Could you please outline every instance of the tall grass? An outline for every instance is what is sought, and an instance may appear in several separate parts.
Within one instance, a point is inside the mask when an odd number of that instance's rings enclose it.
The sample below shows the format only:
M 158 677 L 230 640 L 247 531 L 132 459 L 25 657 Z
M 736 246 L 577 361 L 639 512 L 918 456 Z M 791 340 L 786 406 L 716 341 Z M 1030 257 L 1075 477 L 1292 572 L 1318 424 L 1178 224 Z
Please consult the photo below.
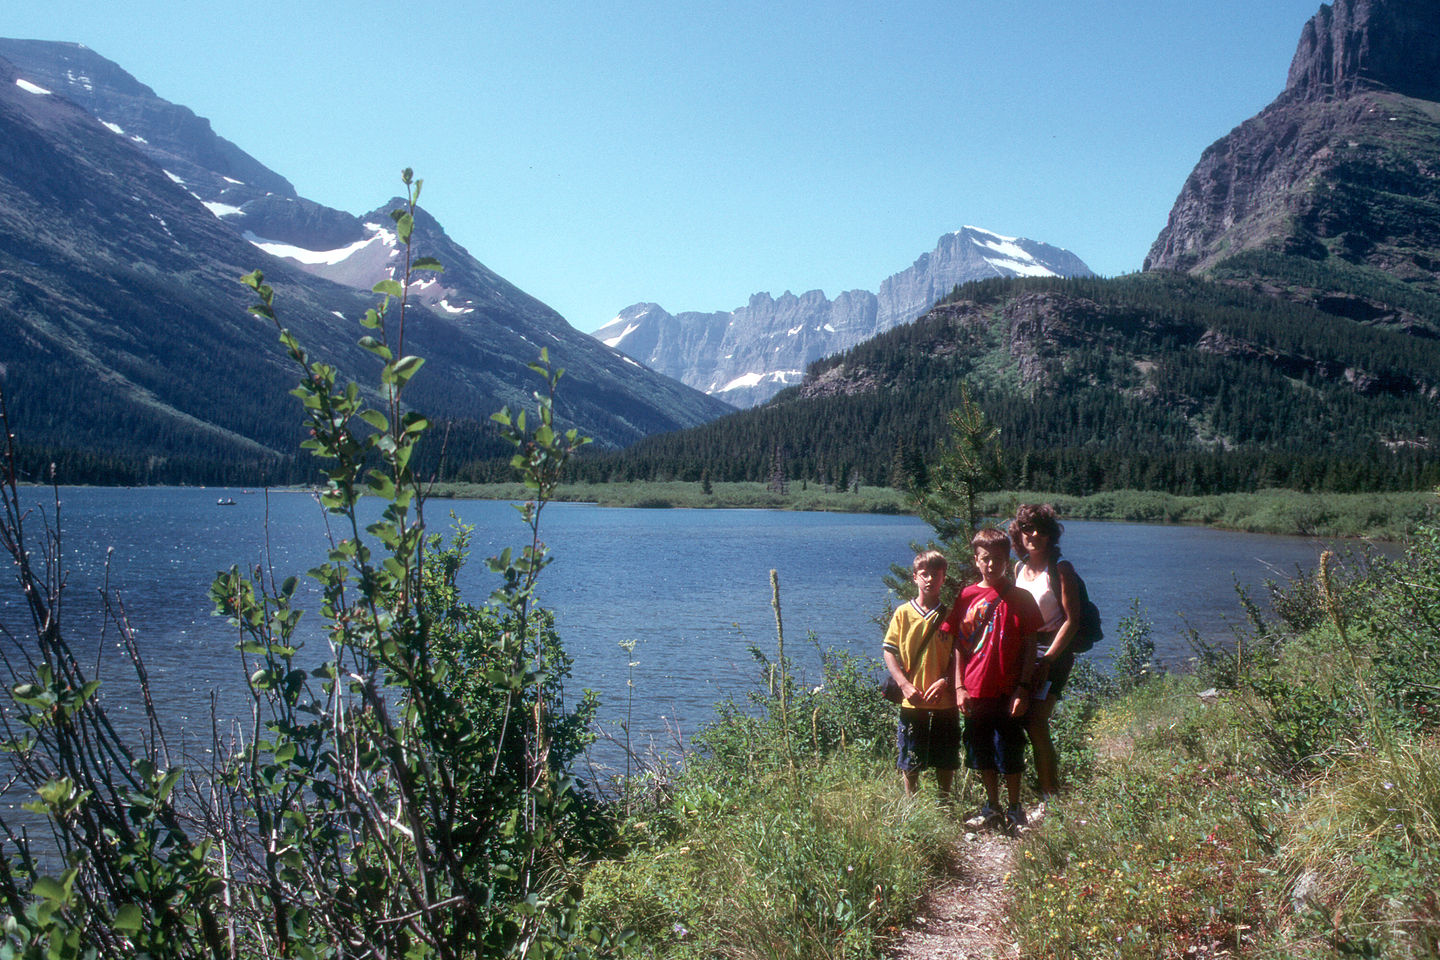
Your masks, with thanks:
M 1219 670 L 1196 676 L 1143 678 L 1128 693 L 1098 702 L 1084 726 L 1094 759 L 1091 775 L 1022 847 L 1010 917 L 1026 955 L 1065 957 L 1113 956 L 1434 957 L 1440 949 L 1440 753 L 1440 533 L 1422 525 L 1399 563 L 1360 564 L 1342 572 L 1326 557 L 1324 576 L 1276 588 L 1269 614 L 1246 600 L 1252 629 L 1240 638 L 1246 652 Z
M 895 709 L 878 695 L 875 660 L 820 649 L 812 636 L 808 647 L 820 653 L 822 682 L 809 690 L 798 685 L 793 655 L 786 653 L 776 588 L 777 650 L 773 657 L 753 647 L 758 679 L 746 698 L 720 703 L 716 719 L 692 740 L 696 749 L 651 802 L 625 820 L 622 849 L 590 871 L 585 883 L 583 917 L 624 925 L 632 933 L 627 952 L 648 957 L 812 958 L 820 960 L 871 958 L 912 914 L 919 896 L 957 838 L 958 820 L 930 798 L 905 798 L 894 773 Z
M 631 823 L 631 843 L 624 855 L 598 865 L 586 878 L 584 916 L 620 923 L 633 932 L 629 953 L 657 957 L 812 958 L 873 958 L 886 936 L 911 917 L 918 896 L 956 836 L 956 820 L 929 800 L 905 798 L 879 761 L 854 748 L 837 754 L 827 763 L 802 763 L 794 774 L 777 770 L 743 787 L 718 788 L 701 772 L 686 774 L 669 802 Z
M 1434 511 L 1435 496 L 1427 491 L 1392 493 L 1308 493 L 1289 489 L 1201 496 L 1179 496 L 1157 491 L 1122 490 L 1079 496 L 1030 492 L 1005 492 L 988 496 L 984 502 L 986 510 L 996 515 L 1009 515 L 1015 502 L 1051 501 L 1064 517 L 1081 520 L 1108 520 L 1149 523 L 1197 524 L 1246 532 L 1325 537 L 1366 537 L 1397 541 L 1415 532 Z

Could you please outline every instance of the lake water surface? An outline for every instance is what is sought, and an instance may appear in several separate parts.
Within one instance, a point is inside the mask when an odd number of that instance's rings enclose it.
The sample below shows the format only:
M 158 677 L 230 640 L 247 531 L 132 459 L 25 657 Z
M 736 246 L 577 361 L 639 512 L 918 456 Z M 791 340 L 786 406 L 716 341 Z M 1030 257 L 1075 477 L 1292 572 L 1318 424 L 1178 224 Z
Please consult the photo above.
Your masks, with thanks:
M 887 592 L 880 578 L 892 562 L 909 563 L 912 541 L 925 539 L 930 529 L 912 517 L 735 510 L 639 510 L 552 503 L 545 509 L 542 533 L 555 559 L 542 576 L 539 591 L 575 661 L 571 688 L 592 687 L 602 696 L 601 719 L 612 727 L 623 715 L 633 659 L 634 729 L 668 742 L 667 729 L 690 735 L 725 695 L 742 695 L 757 675 L 748 650 L 752 642 L 773 655 L 775 635 L 769 571 L 778 570 L 787 649 L 814 676 L 819 659 L 804 646 L 810 632 L 822 644 L 878 657 Z M 100 640 L 96 601 L 109 557 L 109 583 L 120 593 L 167 713 L 186 726 L 207 728 L 210 692 L 238 705 L 244 681 L 231 630 L 210 612 L 207 587 L 218 569 L 269 563 L 280 579 L 313 567 L 325 554 L 325 515 L 307 493 L 183 488 L 69 488 L 62 490 L 63 553 L 68 567 L 67 634 L 76 648 L 119 667 L 113 632 Z M 1182 635 L 1187 623 L 1209 638 L 1224 639 L 1240 616 L 1233 585 L 1254 586 L 1314 565 L 1322 545 L 1307 539 L 1133 524 L 1067 523 L 1063 543 L 1102 612 L 1107 636 L 1092 655 L 1102 662 L 1133 597 L 1155 624 L 1158 659 L 1175 666 L 1191 655 Z M 525 541 L 526 529 L 508 502 L 435 500 L 426 505 L 431 530 L 445 530 L 448 511 L 473 528 L 472 560 L 461 576 L 468 600 L 482 603 L 496 584 L 483 559 Z M 0 596 L 0 616 L 13 630 L 22 611 L 9 583 Z M 217 497 L 234 497 L 236 506 L 217 506 Z M 636 640 L 633 657 L 619 644 Z

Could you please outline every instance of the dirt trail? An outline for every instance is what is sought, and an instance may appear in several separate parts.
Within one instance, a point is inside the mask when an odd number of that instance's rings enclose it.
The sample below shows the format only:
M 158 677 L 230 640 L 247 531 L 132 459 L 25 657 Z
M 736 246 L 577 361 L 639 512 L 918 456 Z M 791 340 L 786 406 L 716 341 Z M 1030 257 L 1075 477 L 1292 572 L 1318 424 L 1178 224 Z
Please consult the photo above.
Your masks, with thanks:
M 953 848 L 945 879 L 923 898 L 915 921 L 885 954 L 888 960 L 987 960 L 1010 960 L 1019 956 L 1018 946 L 1004 922 L 1007 895 L 1005 877 L 1012 869 L 1018 841 L 998 831 L 969 832 Z

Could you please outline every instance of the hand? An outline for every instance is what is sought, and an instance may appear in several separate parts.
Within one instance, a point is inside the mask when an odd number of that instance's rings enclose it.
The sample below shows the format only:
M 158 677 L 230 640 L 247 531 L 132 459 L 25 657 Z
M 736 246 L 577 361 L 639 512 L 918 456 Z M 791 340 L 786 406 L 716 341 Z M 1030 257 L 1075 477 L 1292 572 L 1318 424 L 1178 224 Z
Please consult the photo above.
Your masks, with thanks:
M 1022 686 L 1017 688 L 1012 697 L 1009 710 L 1010 717 L 1018 719 L 1027 713 L 1030 701 L 1030 692 L 1028 688 Z
M 948 677 L 942 676 L 932 683 L 921 695 L 926 703 L 939 701 L 946 690 L 947 690 L 949 683 Z
M 964 689 L 962 688 L 958 690 L 957 696 L 958 706 L 961 714 L 969 716 L 971 708 L 971 699 Z

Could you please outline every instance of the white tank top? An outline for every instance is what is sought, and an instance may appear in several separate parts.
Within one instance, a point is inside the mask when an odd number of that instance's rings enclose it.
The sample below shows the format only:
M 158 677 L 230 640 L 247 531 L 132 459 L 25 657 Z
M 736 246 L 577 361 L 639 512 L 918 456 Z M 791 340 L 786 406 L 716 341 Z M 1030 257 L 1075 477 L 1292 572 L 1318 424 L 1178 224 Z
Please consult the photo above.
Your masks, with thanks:
M 1059 595 L 1050 589 L 1049 577 L 1046 568 L 1032 570 L 1028 564 L 1022 564 L 1015 569 L 1015 584 L 1030 593 L 1035 599 L 1044 620 L 1043 631 L 1056 631 L 1065 622 L 1065 614 Z

